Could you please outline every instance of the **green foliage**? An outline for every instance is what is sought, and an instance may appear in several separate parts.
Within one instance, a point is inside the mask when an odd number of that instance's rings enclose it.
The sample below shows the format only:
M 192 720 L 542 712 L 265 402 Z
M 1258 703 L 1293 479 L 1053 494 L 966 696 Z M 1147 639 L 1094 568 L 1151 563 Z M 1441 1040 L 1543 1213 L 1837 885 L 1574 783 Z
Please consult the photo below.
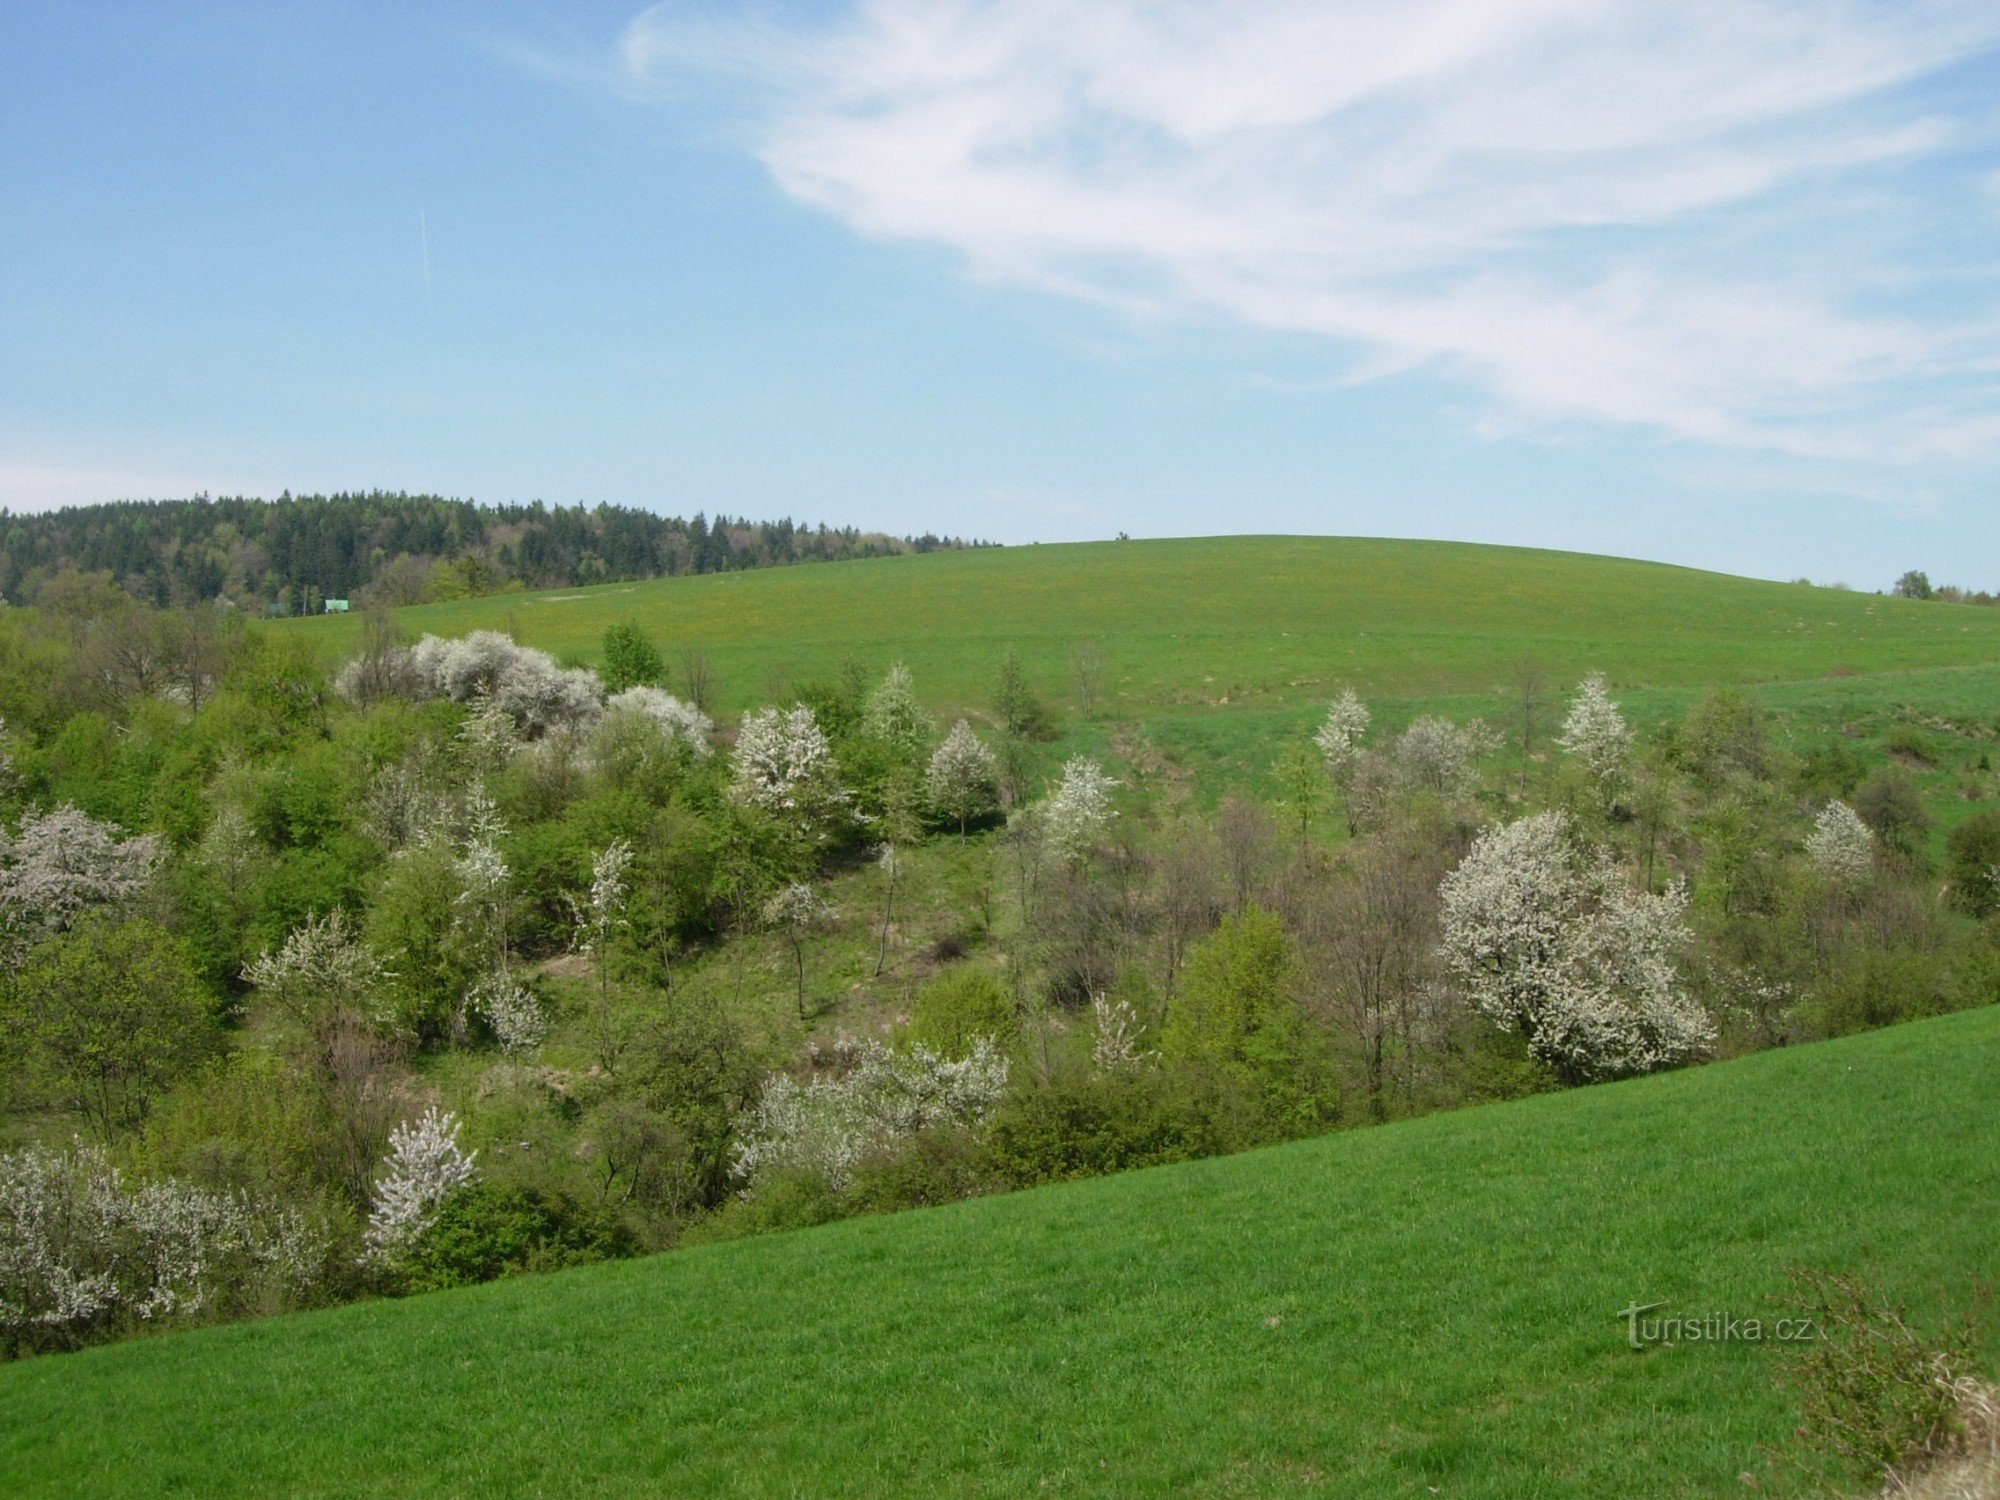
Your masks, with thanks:
M 1914 854 L 1932 826 L 1933 820 L 1924 806 L 1919 788 L 1913 778 L 1901 768 L 1883 766 L 1871 773 L 1857 788 L 1851 804 L 1888 847 L 1906 855 Z
M 1190 1160 L 1220 1152 L 1231 1144 L 1222 1126 L 1189 1090 L 1158 1071 L 1134 1068 L 1107 1072 L 1086 1072 L 1020 1088 L 1008 1095 L 988 1124 L 981 1153 L 986 1168 L 998 1182 L 1014 1189 Z
M 1733 689 L 1715 688 L 1708 691 L 1674 730 L 1670 748 L 1675 763 L 1705 785 L 1715 788 L 1734 776 L 1759 777 L 1766 773 L 1768 753 L 1767 731 L 1763 714 L 1753 702 Z
M 1055 738 L 1054 718 L 1047 706 L 1029 685 L 1023 662 L 1018 652 L 1010 647 L 1002 656 L 992 693 L 991 706 L 993 715 L 1008 735 L 1020 740 L 1043 741 Z
M 29 1088 L 85 1116 L 105 1136 L 141 1123 L 155 1096 L 214 1053 L 221 1041 L 213 1002 L 197 979 L 179 942 L 151 921 L 90 919 L 32 949 L 18 974 L 0 993 L 0 1020 L 9 1034 L 4 1046 L 16 1055 Z
M 1312 1119 L 1324 1103 L 1313 1096 L 1311 1048 L 1304 1023 L 1288 989 L 1294 961 L 1289 941 L 1276 916 L 1253 906 L 1230 918 L 1192 948 L 1160 1035 L 1161 1059 L 1231 1085 L 1247 1087 L 1272 1118 L 1296 1129 Z
M 574 1267 L 631 1254 L 632 1236 L 614 1217 L 563 1196 L 546 1194 L 539 1189 L 478 1181 L 453 1194 L 408 1251 L 399 1269 L 403 1291 L 424 1292 L 485 1282 L 509 1275 Z
M 1013 1000 L 990 970 L 977 964 L 963 963 L 943 971 L 920 987 L 912 1002 L 907 1037 L 951 1058 L 967 1056 L 978 1037 L 990 1037 L 1005 1051 L 1011 1047 L 1019 1033 Z
M 638 623 L 628 619 L 610 626 L 603 637 L 599 673 L 607 691 L 614 694 L 634 686 L 663 684 L 665 676 L 665 663 L 657 647 Z
M 447 1036 L 457 1020 L 460 1002 L 480 972 L 479 958 L 462 938 L 457 905 L 462 888 L 450 851 L 436 846 L 409 849 L 383 867 L 376 882 L 366 919 L 367 942 L 384 958 L 393 975 L 392 989 L 395 1013 L 400 1025 L 423 1042 L 435 1042 Z
M 1954 903 L 1972 915 L 1985 917 L 2000 908 L 2000 812 L 1988 810 L 1976 814 L 1951 830 L 1946 839 L 1947 875 Z

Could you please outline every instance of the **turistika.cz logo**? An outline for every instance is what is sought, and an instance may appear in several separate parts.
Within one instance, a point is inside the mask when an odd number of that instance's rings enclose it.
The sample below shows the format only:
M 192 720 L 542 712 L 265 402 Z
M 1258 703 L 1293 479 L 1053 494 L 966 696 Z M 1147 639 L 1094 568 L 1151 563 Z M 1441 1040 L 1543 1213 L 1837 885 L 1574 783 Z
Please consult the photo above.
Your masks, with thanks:
M 1674 1315 L 1651 1318 L 1644 1316 L 1670 1305 L 1663 1301 L 1646 1304 L 1632 1304 L 1615 1315 L 1626 1324 L 1628 1346 L 1637 1351 L 1652 1345 L 1669 1345 L 1685 1343 L 1762 1342 L 1788 1343 L 1809 1342 L 1820 1338 L 1820 1329 L 1814 1319 L 1789 1317 L 1770 1320 L 1716 1312 L 1695 1316 Z

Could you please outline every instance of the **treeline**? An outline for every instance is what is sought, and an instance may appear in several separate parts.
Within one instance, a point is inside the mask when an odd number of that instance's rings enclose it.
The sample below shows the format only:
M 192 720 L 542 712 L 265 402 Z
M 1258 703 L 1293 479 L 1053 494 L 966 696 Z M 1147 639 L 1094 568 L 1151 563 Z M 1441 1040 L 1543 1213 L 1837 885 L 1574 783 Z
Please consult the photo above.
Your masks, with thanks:
M 107 574 L 137 600 L 158 606 L 222 599 L 269 614 L 316 613 L 329 597 L 395 606 L 521 588 L 562 587 L 956 548 L 977 544 L 929 534 L 910 538 L 782 520 L 758 521 L 697 513 L 691 520 L 618 505 L 483 504 L 438 496 L 372 491 L 267 499 L 240 497 L 121 501 L 30 515 L 0 514 L 0 592 L 15 603 L 32 603 L 44 582 L 66 571 Z
M 2000 593 L 1965 588 L 1952 584 L 1933 585 L 1925 571 L 1911 570 L 1900 576 L 1891 592 L 1898 597 L 1939 602 L 1971 604 L 1985 606 L 2000 604 Z

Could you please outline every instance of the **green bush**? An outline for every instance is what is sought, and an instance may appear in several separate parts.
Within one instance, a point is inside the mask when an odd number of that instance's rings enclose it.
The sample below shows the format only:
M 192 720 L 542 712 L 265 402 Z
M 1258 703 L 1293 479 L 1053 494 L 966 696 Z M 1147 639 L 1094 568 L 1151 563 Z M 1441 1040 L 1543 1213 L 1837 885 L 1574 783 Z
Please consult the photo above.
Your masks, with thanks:
M 538 1189 L 480 1182 L 455 1194 L 412 1246 L 402 1266 L 403 1288 L 416 1293 L 483 1282 L 507 1275 L 584 1265 L 633 1253 L 633 1238 L 612 1215 L 586 1207 L 563 1195 L 546 1195 Z
M 960 964 L 944 971 L 917 990 L 907 1034 L 910 1041 L 921 1043 L 948 1057 L 967 1056 L 978 1037 L 991 1037 L 1003 1051 L 1011 1047 L 1019 1031 L 1013 1001 L 989 970 L 972 964 Z
M 1946 874 L 1953 903 L 1970 914 L 1985 917 L 2000 907 L 2000 811 L 1988 810 L 1975 815 L 1951 830 L 1946 839 Z
M 1017 1188 L 1214 1155 L 1232 1146 L 1212 1114 L 1164 1074 L 1136 1067 L 1111 1073 L 1091 1073 L 1012 1091 L 987 1122 L 981 1149 L 984 1170 L 1001 1184 Z

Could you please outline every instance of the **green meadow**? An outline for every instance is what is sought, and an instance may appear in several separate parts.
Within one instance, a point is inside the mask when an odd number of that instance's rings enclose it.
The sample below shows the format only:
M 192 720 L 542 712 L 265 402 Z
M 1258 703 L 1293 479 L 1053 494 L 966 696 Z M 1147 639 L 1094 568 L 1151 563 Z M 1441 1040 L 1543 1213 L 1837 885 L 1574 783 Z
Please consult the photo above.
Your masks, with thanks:
M 1505 722 L 1518 712 L 1515 676 L 1530 661 L 1557 695 L 1587 671 L 1604 671 L 1628 714 L 1644 728 L 1681 715 L 1710 687 L 1738 687 L 1767 709 L 1777 739 L 1801 749 L 1835 740 L 1866 760 L 1888 754 L 1895 737 L 1942 827 L 1997 790 L 1988 762 L 2000 724 L 2000 610 L 1923 602 L 1573 553 L 1451 543 L 1352 538 L 1230 537 L 1017 547 L 927 554 L 475 599 L 399 610 L 406 631 L 457 635 L 488 628 L 581 662 L 596 662 L 608 626 L 636 620 L 676 663 L 683 649 L 699 649 L 712 669 L 713 709 L 725 717 L 830 678 L 852 661 L 875 677 L 893 660 L 911 666 L 919 695 L 936 713 L 981 715 L 1004 652 L 1018 652 L 1030 683 L 1056 707 L 1063 734 L 1054 754 L 1081 749 L 1107 756 L 1125 777 L 1188 790 L 1205 803 L 1232 786 L 1263 794 L 1280 743 L 1314 724 L 1328 698 L 1350 684 L 1367 697 L 1387 730 L 1424 711 Z M 357 616 L 322 616 L 288 625 L 335 657 L 358 643 Z M 1074 667 L 1080 647 L 1095 654 L 1103 687 L 1088 718 L 1079 707 Z
M 480 628 L 511 629 L 522 643 L 592 661 L 609 624 L 634 618 L 671 647 L 699 646 L 713 662 L 718 706 L 731 711 L 764 702 L 785 684 L 832 674 L 846 658 L 907 661 L 927 699 L 943 710 L 983 704 L 999 657 L 1010 647 L 1051 694 L 1067 692 L 1075 647 L 1090 642 L 1103 659 L 1108 717 L 1142 717 L 1175 710 L 1269 707 L 1319 698 L 1347 683 L 1376 697 L 1500 691 L 1525 657 L 1560 679 L 1602 669 L 1621 687 L 1700 687 L 1985 664 L 2000 659 L 2000 613 L 1732 577 L 1666 565 L 1520 548 L 1353 538 L 1233 537 L 983 549 L 671 579 L 552 593 L 501 595 L 402 610 L 408 629 L 456 636 Z M 296 626 L 337 648 L 359 634 L 351 615 L 300 621 Z
M 0 1367 L 0 1489 L 10 1494 L 1254 1494 L 1500 1497 L 1826 1493 L 1784 1453 L 1794 1418 L 1768 1346 L 1740 1341 L 1629 1349 L 1619 1309 L 1656 1301 L 1687 1317 L 1781 1313 L 1785 1267 L 1799 1263 L 1865 1272 L 1921 1310 L 2000 1269 L 2000 1009 L 1987 1009 L 1678 1073 L 1460 1111 L 1245 1154 L 452 1292 L 181 1334 Z

